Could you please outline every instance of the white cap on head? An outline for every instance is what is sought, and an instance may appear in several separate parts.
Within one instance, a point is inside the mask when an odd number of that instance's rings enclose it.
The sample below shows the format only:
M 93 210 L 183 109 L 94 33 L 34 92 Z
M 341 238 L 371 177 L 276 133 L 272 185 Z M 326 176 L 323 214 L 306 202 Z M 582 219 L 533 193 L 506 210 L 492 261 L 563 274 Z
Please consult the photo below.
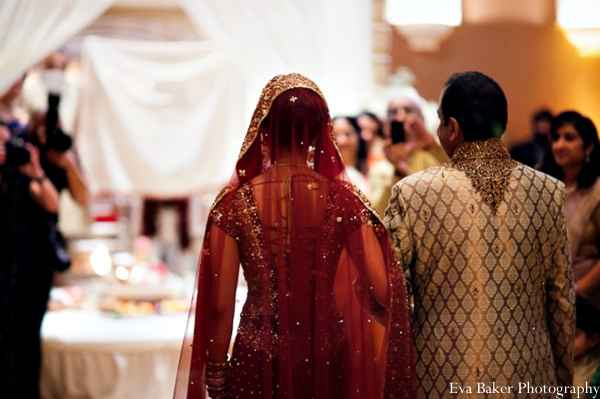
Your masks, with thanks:
M 418 109 L 421 113 L 423 115 L 425 107 L 428 105 L 425 99 L 419 95 L 418 91 L 414 87 L 408 86 L 404 86 L 402 87 L 396 87 L 389 91 L 388 96 L 388 106 L 391 101 L 400 98 L 406 98 L 413 102 Z

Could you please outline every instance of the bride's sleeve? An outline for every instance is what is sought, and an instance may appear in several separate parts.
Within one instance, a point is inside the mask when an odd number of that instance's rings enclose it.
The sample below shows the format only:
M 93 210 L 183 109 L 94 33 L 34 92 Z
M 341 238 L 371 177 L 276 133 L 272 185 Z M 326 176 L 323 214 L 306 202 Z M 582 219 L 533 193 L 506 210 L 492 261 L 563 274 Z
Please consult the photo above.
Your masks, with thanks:
M 383 375 L 383 397 L 406 398 L 414 398 L 416 386 L 411 329 L 410 321 L 411 317 L 407 288 L 402 269 L 402 263 L 398 258 L 391 236 L 379 219 L 371 210 L 368 201 L 361 199 L 358 203 L 360 208 L 349 217 L 347 247 L 349 257 L 356 266 L 361 277 L 355 282 L 356 296 L 364 310 L 364 304 L 370 305 L 370 314 L 386 328 L 378 363 Z M 369 295 L 359 291 L 369 289 Z
M 376 234 L 372 224 L 365 223 L 349 234 L 346 247 L 351 260 L 357 267 L 363 278 L 366 278 L 371 294 L 380 305 L 386 308 L 389 301 L 389 287 L 386 264 L 379 239 Z
M 388 261 L 382 247 L 381 238 L 385 231 L 383 227 L 370 208 L 368 200 L 358 192 L 347 190 L 340 197 L 340 208 L 344 210 L 343 221 L 347 236 L 345 244 L 345 249 L 351 262 L 356 268 L 360 276 L 354 283 L 354 288 L 357 293 L 361 290 L 368 290 L 371 313 L 375 316 L 382 310 L 388 308 L 390 291 L 388 273 Z
M 178 368 L 175 388 L 174 399 L 206 399 L 205 371 L 207 360 L 221 362 L 226 359 L 232 328 L 239 263 L 239 257 L 234 228 L 235 222 L 233 213 L 226 211 L 232 208 L 227 200 L 228 207 L 221 203 L 213 209 L 209 215 L 201 252 L 194 290 Z

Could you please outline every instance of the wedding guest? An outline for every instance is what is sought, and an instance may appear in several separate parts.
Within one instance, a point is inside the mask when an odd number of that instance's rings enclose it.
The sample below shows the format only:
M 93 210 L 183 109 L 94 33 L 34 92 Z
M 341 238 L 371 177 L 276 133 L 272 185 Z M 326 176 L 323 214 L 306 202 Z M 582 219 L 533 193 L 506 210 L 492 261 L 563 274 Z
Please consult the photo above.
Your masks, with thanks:
M 367 155 L 366 158 L 366 170 L 362 170 L 363 174 L 366 174 L 371 167 L 378 162 L 384 159 L 383 146 L 383 133 L 381 120 L 373 113 L 366 111 L 362 111 L 356 118 L 357 125 L 359 126 L 360 138 L 365 142 Z
M 333 129 L 346 171 L 352 183 L 358 187 L 368 198 L 368 192 L 369 188 L 366 180 L 360 170 L 359 153 L 360 141 L 359 128 L 354 118 L 348 117 L 335 117 L 332 122 L 333 124 Z
M 370 146 L 378 137 L 382 137 L 383 134 L 382 129 L 382 122 L 373 112 L 363 111 L 356 117 L 356 121 L 359 127 L 360 131 L 360 135 L 363 140 Z
M 29 129 L 42 150 L 42 166 L 59 192 L 67 188 L 76 203 L 82 206 L 86 206 L 89 198 L 89 191 L 87 182 L 79 165 L 79 159 L 73 147 L 71 137 L 64 132 L 59 113 L 59 107 L 63 93 L 65 80 L 64 76 L 68 63 L 68 57 L 60 52 L 53 52 L 44 59 L 42 75 L 48 94 L 46 111 L 36 113 L 35 125 Z
M 29 128 L 29 138 L 40 148 L 41 165 L 48 177 L 56 187 L 59 193 L 66 189 L 78 205 L 85 206 L 88 204 L 89 196 L 89 191 L 87 181 L 79 164 L 79 159 L 73 147 L 71 138 L 60 129 L 60 121 L 58 121 L 52 132 L 48 133 L 46 112 L 36 112 L 31 116 Z
M 561 113 L 553 119 L 551 127 L 551 139 L 552 157 L 548 158 L 546 167 L 544 171 L 561 180 L 566 186 L 566 219 L 569 236 L 575 286 L 577 294 L 600 307 L 600 145 L 596 128 L 591 120 L 574 111 L 567 111 Z
M 394 186 L 384 222 L 390 232 L 414 294 L 413 336 L 416 353 L 416 368 L 419 398 L 451 397 L 450 384 L 463 387 L 492 386 L 518 386 L 518 382 L 527 382 L 534 386 L 571 386 L 573 377 L 574 296 L 568 240 L 565 226 L 564 183 L 514 161 L 500 140 L 507 124 L 507 101 L 501 88 L 493 79 L 479 72 L 463 72 L 452 75 L 446 82 L 440 98 L 438 135 L 442 146 L 451 159 L 449 164 L 427 169 L 407 177 Z
M 82 206 L 86 206 L 88 201 L 89 193 L 87 182 L 79 165 L 79 161 L 74 149 L 71 137 L 64 132 L 59 114 L 59 106 L 64 84 L 64 73 L 68 60 L 64 54 L 56 52 L 49 55 L 43 62 L 42 79 L 47 89 L 47 109 L 33 111 L 29 121 L 27 133 L 23 136 L 36 145 L 40 152 L 40 164 L 45 174 L 60 194 L 63 190 L 67 190 L 76 203 Z M 64 271 L 70 267 L 71 261 L 67 249 L 67 243 L 58 226 L 59 215 L 55 212 L 45 212 L 39 218 L 41 235 L 46 237 L 46 243 L 40 245 L 40 250 L 46 263 L 57 271 Z M 51 278 L 46 288 L 48 295 L 52 284 Z
M 200 261 L 196 299 L 193 303 L 188 334 L 183 347 L 175 398 L 205 398 L 205 386 L 211 398 L 253 398 L 328 399 L 411 398 L 414 386 L 409 314 L 402 274 L 388 235 L 364 197 L 349 184 L 333 133 L 326 103 L 321 92 L 313 82 L 299 74 L 275 76 L 263 90 L 242 147 L 231 183 L 217 198 L 210 213 Z M 238 272 L 240 262 L 248 285 L 248 294 L 233 347 L 232 360 L 228 359 Z M 370 336 L 372 319 L 361 308 L 374 311 L 386 328 L 386 339 L 380 352 Z
M 383 148 L 385 159 L 374 165 L 369 171 L 368 179 L 370 184 L 371 198 L 374 208 L 378 214 L 382 216 L 390 200 L 392 186 L 405 176 L 448 161 L 448 158 L 440 146 L 429 133 L 426 129 L 422 108 L 425 102 L 419 95 L 406 91 L 400 91 L 392 96 L 388 104 L 388 118 L 383 126 L 384 147 Z M 400 135 L 395 134 L 398 129 Z
M 47 109 L 34 111 L 29 114 L 22 108 L 18 104 L 21 93 L 25 75 L 16 81 L 0 98 L 0 120 L 10 128 L 12 136 L 23 138 L 35 144 L 40 151 L 40 159 L 43 170 L 59 192 L 67 188 L 74 200 L 80 205 L 85 206 L 88 200 L 89 194 L 87 183 L 79 165 L 77 157 L 72 146 L 72 138 L 63 132 L 58 109 L 64 84 L 64 75 L 68 60 L 64 54 L 56 52 L 47 56 L 43 62 L 42 79 L 47 90 Z
M 529 141 L 511 149 L 510 153 L 512 158 L 526 165 L 538 170 L 542 170 L 545 159 L 551 154 L 550 141 L 550 130 L 552 118 L 552 114 L 547 110 L 543 110 L 536 113 L 532 118 L 533 138 Z
M 0 319 L 0 397 L 15 399 L 39 399 L 39 382 L 41 361 L 40 334 L 41 322 L 46 309 L 49 287 L 52 277 L 52 269 L 40 255 L 39 248 L 45 237 L 40 236 L 39 219 L 43 212 L 58 212 L 58 193 L 41 168 L 38 149 L 29 143 L 20 143 L 12 139 L 7 126 L 0 124 Z
M 5 233 L 12 237 L 6 248 L 15 248 L 5 259 L 13 284 L 7 298 L 9 310 L 15 315 L 11 328 L 14 351 L 10 353 L 16 376 L 12 376 L 11 391 L 18 398 L 22 390 L 25 398 L 39 398 L 39 371 L 41 363 L 40 328 L 46 310 L 55 270 L 63 271 L 70 266 L 71 261 L 66 248 L 66 242 L 57 227 L 59 192 L 67 187 L 75 200 L 84 206 L 87 200 L 87 186 L 72 150 L 70 138 L 57 130 L 60 126 L 58 115 L 58 100 L 54 100 L 55 110 L 51 106 L 47 113 L 23 116 L 21 107 L 16 106 L 23 83 L 22 77 L 1 97 L 0 118 L 9 129 L 9 137 L 6 144 L 12 154 L 25 151 L 31 159 L 27 164 L 8 159 L 3 169 L 3 206 L 6 213 L 2 227 Z M 40 206 L 25 198 L 25 188 L 29 185 L 34 199 Z M 58 93 L 53 91 L 49 97 L 57 97 Z M 47 122 L 54 113 L 53 122 Z M 27 176 L 34 179 L 28 183 Z

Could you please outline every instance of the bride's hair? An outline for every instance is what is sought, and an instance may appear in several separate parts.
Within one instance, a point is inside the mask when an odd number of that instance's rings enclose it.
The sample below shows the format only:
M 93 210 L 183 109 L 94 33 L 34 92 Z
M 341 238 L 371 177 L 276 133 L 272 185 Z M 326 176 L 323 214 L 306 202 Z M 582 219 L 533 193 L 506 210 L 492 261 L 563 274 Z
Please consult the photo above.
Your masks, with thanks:
M 323 127 L 328 121 L 328 114 L 326 106 L 322 98 L 312 90 L 303 88 L 294 88 L 284 92 L 275 99 L 268 115 L 263 122 L 261 132 L 266 138 L 265 142 L 272 150 L 293 152 L 305 155 L 309 148 L 323 131 Z M 272 161 L 275 154 L 271 153 Z

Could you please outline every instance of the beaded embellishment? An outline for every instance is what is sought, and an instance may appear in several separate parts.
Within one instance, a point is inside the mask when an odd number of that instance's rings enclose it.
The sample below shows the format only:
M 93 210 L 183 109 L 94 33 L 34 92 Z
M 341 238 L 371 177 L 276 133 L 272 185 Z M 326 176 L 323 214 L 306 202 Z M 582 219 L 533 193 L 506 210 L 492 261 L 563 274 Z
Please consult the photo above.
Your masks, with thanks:
M 470 180 L 476 192 L 480 194 L 483 200 L 491 209 L 493 214 L 497 213 L 498 206 L 504 201 L 505 196 L 509 183 L 512 170 L 519 164 L 511 158 L 508 151 L 502 144 L 499 139 L 489 139 L 482 141 L 466 142 L 460 145 L 456 150 L 448 166 L 463 171 Z

